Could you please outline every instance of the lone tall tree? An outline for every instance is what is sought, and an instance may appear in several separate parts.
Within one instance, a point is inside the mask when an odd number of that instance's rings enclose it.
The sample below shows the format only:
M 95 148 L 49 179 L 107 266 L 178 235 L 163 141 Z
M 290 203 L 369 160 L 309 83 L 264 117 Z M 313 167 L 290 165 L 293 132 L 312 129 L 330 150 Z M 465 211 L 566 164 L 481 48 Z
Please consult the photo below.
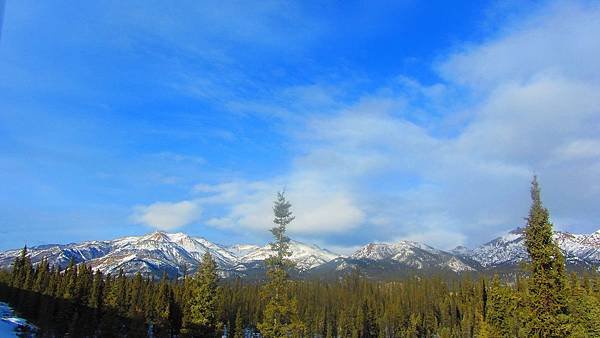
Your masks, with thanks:
M 530 298 L 529 304 L 531 313 L 529 324 L 530 334 L 534 336 L 545 337 L 555 337 L 566 336 L 568 332 L 567 280 L 565 272 L 565 263 L 564 258 L 558 246 L 553 239 L 553 226 L 549 220 L 549 212 L 542 204 L 539 185 L 535 175 L 531 185 L 531 193 L 532 203 L 527 220 L 527 226 L 525 230 L 525 246 L 530 256 L 531 261 L 530 266 L 531 277 Z
M 292 255 L 289 246 L 290 239 L 285 234 L 286 228 L 295 218 L 291 211 L 291 203 L 287 201 L 283 192 L 279 192 L 273 206 L 275 226 L 271 230 L 274 240 L 270 243 L 273 255 L 267 259 L 268 270 L 267 275 L 269 280 L 264 287 L 262 291 L 263 297 L 267 303 L 264 312 L 262 323 L 257 324 L 262 336 L 269 338 L 281 337 L 300 336 L 303 327 L 298 318 L 296 299 L 290 295 L 289 286 L 288 269 L 293 267 L 293 262 L 288 258 Z

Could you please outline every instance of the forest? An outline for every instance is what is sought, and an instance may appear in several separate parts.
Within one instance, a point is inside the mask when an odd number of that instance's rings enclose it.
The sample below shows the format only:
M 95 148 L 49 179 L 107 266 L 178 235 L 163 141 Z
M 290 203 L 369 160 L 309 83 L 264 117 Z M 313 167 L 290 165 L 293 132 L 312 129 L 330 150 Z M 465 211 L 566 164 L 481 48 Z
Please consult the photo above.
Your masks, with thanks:
M 286 228 L 294 219 L 289 202 L 281 192 L 274 201 L 273 254 L 267 262 L 269 269 L 264 281 L 220 280 L 216 264 L 209 253 L 205 254 L 199 269 L 195 274 L 171 280 L 166 275 L 160 280 L 123 274 L 105 275 L 83 264 L 71 264 L 63 272 L 44 261 L 34 266 L 31 262 L 25 247 L 11 270 L 0 271 L 0 297 L 39 328 L 37 336 L 60 337 L 67 336 L 80 337 L 331 337 L 600 337 L 600 277 L 597 273 L 583 274 L 567 274 L 563 255 L 553 239 L 548 210 L 542 205 L 539 186 L 535 177 L 531 187 L 532 200 L 526 228 L 526 247 L 531 259 L 518 274 L 487 276 L 482 275 L 432 276 L 415 276 L 394 281 L 378 281 L 367 278 L 355 271 L 337 280 L 293 280 L 287 275 L 294 265 L 286 258 L 290 256 Z

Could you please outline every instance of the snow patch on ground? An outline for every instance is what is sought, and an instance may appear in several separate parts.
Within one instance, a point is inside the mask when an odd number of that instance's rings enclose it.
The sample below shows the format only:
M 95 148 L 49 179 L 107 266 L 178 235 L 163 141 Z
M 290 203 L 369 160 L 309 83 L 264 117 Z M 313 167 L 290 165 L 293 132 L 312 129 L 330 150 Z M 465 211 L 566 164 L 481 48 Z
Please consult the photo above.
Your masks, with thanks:
M 0 337 L 34 337 L 34 334 L 27 334 L 24 332 L 30 332 L 35 331 L 36 327 L 28 323 L 25 319 L 17 317 L 12 310 L 8 304 L 0 302 Z

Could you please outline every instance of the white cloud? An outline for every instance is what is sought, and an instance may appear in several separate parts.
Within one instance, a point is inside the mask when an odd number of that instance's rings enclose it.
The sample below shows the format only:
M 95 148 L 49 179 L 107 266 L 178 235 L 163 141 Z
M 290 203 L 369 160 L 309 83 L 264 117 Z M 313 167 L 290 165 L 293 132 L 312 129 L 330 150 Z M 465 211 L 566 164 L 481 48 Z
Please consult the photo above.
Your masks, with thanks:
M 159 202 L 144 206 L 138 206 L 134 208 L 134 212 L 131 219 L 136 223 L 148 226 L 161 230 L 172 230 L 190 223 L 198 219 L 201 214 L 201 209 L 199 205 L 192 201 L 183 201 L 179 202 Z
M 457 243 L 456 247 L 457 246 L 465 242 L 466 236 L 460 233 L 443 229 L 432 229 L 424 231 L 412 233 L 406 236 L 402 236 L 397 240 L 405 240 L 414 241 L 427 244 L 437 248 L 442 248 L 451 249 L 448 246 L 449 243 Z
M 600 6 L 597 2 L 577 1 L 558 1 L 540 9 L 536 13 L 524 18 L 519 18 L 505 27 L 496 38 L 477 44 L 460 45 L 459 51 L 444 60 L 439 66 L 440 73 L 450 82 L 465 84 L 477 90 L 492 89 L 503 83 L 512 82 L 522 83 L 527 82 L 542 74 L 563 76 L 584 81 L 597 81 L 600 73 L 600 65 L 597 61 L 600 50 L 600 42 L 596 35 L 600 32 Z
M 275 193 L 285 187 L 286 195 L 293 205 L 292 209 L 297 218 L 289 227 L 290 233 L 315 235 L 339 232 L 352 229 L 361 223 L 364 218 L 364 212 L 359 208 L 348 194 L 341 191 L 329 190 L 327 185 L 320 181 L 321 177 L 312 177 L 296 178 L 292 176 L 283 178 L 276 178 L 269 182 L 231 182 L 214 186 L 202 185 L 200 191 L 206 194 L 197 200 L 204 205 L 222 205 L 226 207 L 227 211 L 225 215 L 207 220 L 207 224 L 217 227 L 235 229 L 239 227 L 256 231 L 266 231 L 272 227 L 272 207 Z
M 555 220 L 568 220 L 571 224 L 562 229 L 593 231 L 600 216 L 597 205 L 600 200 L 600 160 L 598 150 L 600 141 L 600 64 L 596 61 L 600 48 L 600 6 L 569 2 L 554 4 L 513 23 L 492 39 L 458 48 L 458 52 L 445 57 L 438 67 L 444 83 L 425 85 L 400 76 L 398 88 L 383 88 L 358 98 L 352 103 L 339 103 L 339 91 L 331 86 L 294 88 L 287 93 L 299 99 L 291 107 L 284 98 L 281 107 L 269 106 L 269 111 L 324 111 L 328 114 L 297 114 L 289 142 L 294 153 L 290 172 L 258 181 L 233 180 L 219 184 L 202 184 L 195 187 L 197 202 L 205 208 L 224 206 L 225 212 L 206 221 L 211 226 L 262 232 L 272 227 L 272 202 L 275 192 L 285 187 L 297 218 L 289 232 L 308 238 L 315 236 L 342 247 L 397 238 L 418 240 L 444 248 L 451 248 L 459 244 L 478 244 L 501 232 L 523 224 L 529 203 L 529 181 L 533 173 L 540 174 L 544 199 Z M 444 107 L 462 90 L 470 99 L 458 111 L 442 119 L 426 117 L 447 114 L 452 107 Z M 434 133 L 444 128 L 457 116 L 466 117 L 459 126 L 441 136 Z M 340 245 L 335 239 L 345 235 L 348 245 Z
M 588 139 L 576 139 L 558 148 L 556 155 L 558 159 L 570 160 L 581 159 L 595 159 L 600 157 L 600 140 Z

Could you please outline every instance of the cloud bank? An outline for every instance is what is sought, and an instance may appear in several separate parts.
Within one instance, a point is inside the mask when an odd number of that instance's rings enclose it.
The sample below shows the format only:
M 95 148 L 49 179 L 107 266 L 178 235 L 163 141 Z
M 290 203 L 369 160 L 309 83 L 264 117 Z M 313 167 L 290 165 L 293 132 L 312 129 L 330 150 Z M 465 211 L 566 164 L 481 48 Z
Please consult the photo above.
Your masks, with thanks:
M 400 76 L 350 100 L 339 101 L 340 86 L 333 83 L 311 84 L 308 90 L 288 90 L 282 103 L 254 102 L 237 104 L 261 111 L 278 111 L 283 125 L 292 120 L 282 132 L 288 135 L 287 145 L 293 158 L 285 173 L 259 180 L 236 179 L 220 182 L 198 184 L 189 199 L 179 203 L 144 207 L 139 223 L 160 223 L 163 228 L 182 226 L 198 216 L 193 210 L 217 208 L 223 211 L 218 215 L 205 216 L 201 221 L 210 226 L 241 231 L 261 232 L 271 227 L 271 205 L 276 191 L 285 187 L 297 217 L 289 231 L 294 235 L 349 247 L 361 242 L 415 239 L 444 248 L 462 244 L 477 244 L 497 234 L 522 224 L 527 212 L 529 181 L 534 173 L 540 174 L 544 198 L 558 227 L 576 231 L 592 231 L 600 225 L 600 211 L 595 207 L 600 200 L 600 65 L 597 61 L 600 50 L 600 6 L 594 3 L 558 2 L 548 5 L 527 16 L 513 20 L 497 35 L 485 41 L 460 45 L 433 65 L 439 77 L 439 82 L 427 84 Z
M 182 201 L 173 203 L 169 202 L 159 202 L 144 206 L 139 206 L 135 207 L 132 219 L 135 223 L 145 225 L 160 230 L 164 230 L 166 231 L 173 230 L 188 224 L 198 219 L 201 214 L 201 209 L 199 205 L 190 201 Z

